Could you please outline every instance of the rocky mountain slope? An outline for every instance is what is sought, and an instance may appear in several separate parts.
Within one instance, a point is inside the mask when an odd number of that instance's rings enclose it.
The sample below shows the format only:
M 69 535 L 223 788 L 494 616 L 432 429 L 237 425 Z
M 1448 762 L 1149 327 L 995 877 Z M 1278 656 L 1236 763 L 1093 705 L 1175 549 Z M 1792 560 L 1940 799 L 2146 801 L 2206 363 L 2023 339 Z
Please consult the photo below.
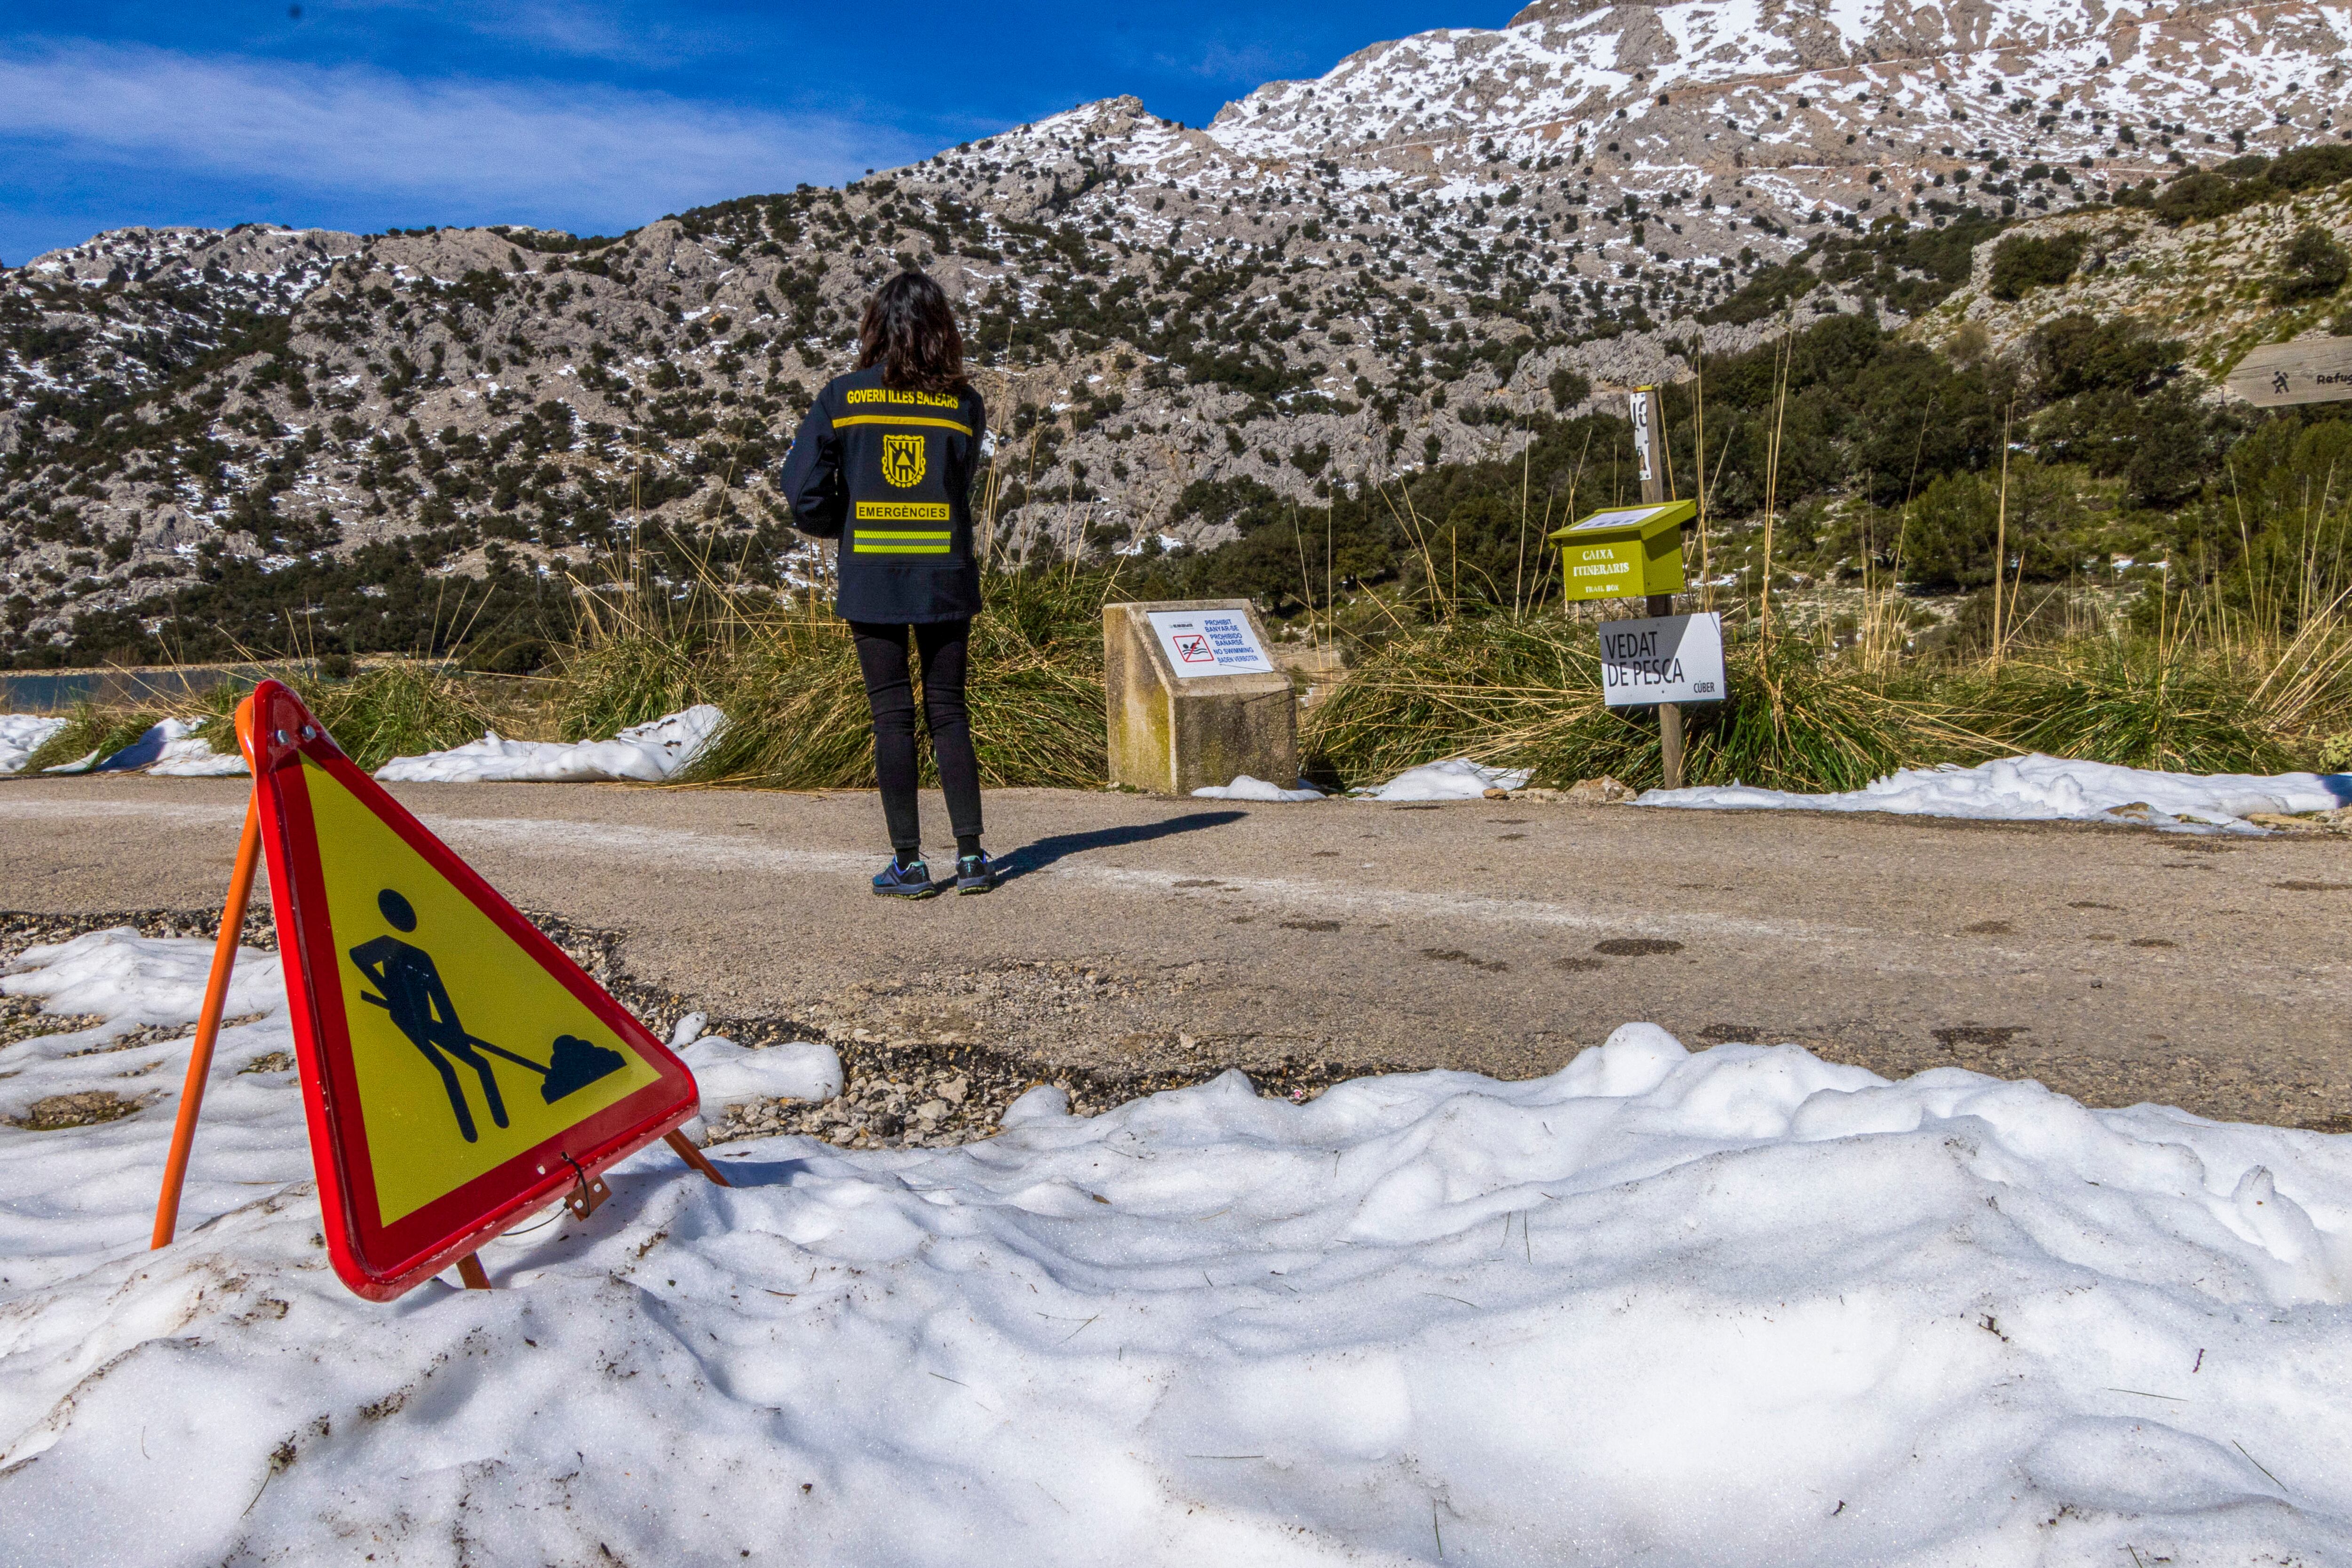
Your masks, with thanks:
M 1269 83 L 1198 129 L 1159 120 L 1130 98 L 1089 105 L 848 186 L 743 198 L 606 240 L 503 229 L 350 235 L 275 229 L 117 231 L 0 275 L 0 658 L 215 657 L 240 646 L 404 647 L 441 640 L 468 601 L 443 580 L 478 578 L 502 604 L 560 607 L 633 542 L 658 545 L 665 574 L 767 584 L 806 574 L 768 479 L 813 388 L 848 364 L 858 301 L 895 268 L 926 267 L 959 297 L 998 438 L 985 505 L 999 551 L 1196 548 L 1229 536 L 1238 507 L 1513 450 L 1529 426 L 1622 384 L 1679 374 L 1695 338 L 1721 353 L 1825 312 L 1867 309 L 1895 321 L 1945 309 L 2005 222 L 2081 208 L 2080 224 L 2149 222 L 2116 205 L 2185 166 L 2333 137 L 2352 17 L 2315 5 L 1801 4 L 1738 0 L 1601 5 L 1539 0 L 1503 29 L 1438 32 L 1365 48 L 1315 81 Z

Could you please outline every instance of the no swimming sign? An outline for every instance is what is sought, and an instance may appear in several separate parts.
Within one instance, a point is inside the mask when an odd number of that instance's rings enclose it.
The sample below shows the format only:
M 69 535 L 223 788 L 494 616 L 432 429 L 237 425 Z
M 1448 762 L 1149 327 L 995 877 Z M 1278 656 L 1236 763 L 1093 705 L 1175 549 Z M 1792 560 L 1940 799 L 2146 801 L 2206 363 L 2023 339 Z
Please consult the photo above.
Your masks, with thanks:
M 1148 617 L 1178 678 L 1267 673 L 1275 668 L 1258 638 L 1248 615 L 1241 610 L 1201 609 L 1177 612 L 1151 612 Z

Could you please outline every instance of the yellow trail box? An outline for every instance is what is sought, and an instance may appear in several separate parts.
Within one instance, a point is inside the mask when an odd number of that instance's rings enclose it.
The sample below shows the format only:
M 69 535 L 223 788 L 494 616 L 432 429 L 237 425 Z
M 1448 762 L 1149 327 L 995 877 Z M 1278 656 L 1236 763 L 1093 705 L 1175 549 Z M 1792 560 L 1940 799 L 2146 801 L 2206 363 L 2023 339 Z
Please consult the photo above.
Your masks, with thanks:
M 1682 500 L 1612 508 L 1599 511 L 1549 535 L 1562 551 L 1565 596 L 1568 601 L 1632 598 L 1680 592 L 1685 586 L 1680 526 L 1696 515 L 1696 501 Z

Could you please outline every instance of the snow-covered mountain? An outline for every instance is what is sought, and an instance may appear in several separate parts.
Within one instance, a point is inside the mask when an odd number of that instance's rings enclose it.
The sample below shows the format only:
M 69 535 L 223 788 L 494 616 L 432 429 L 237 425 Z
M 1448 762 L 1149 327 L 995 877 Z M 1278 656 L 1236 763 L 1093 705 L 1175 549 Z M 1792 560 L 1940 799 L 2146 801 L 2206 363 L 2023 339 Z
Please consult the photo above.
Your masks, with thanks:
M 2352 48 L 2352 10 L 2293 0 L 2266 5 L 1702 0 L 1660 5 L 1539 0 L 1501 30 L 1445 30 L 1363 48 L 1316 80 L 1267 83 L 1198 129 L 1159 119 L 1131 97 L 1087 105 L 848 186 L 743 198 L 598 243 L 504 228 L 362 237 L 273 229 L 119 231 L 0 275 L 0 656 L 34 657 L 67 639 L 133 650 L 203 630 L 183 592 L 246 562 L 267 577 L 303 567 L 324 636 L 387 637 L 385 557 L 348 581 L 365 547 L 430 538 L 406 570 L 479 572 L 503 562 L 549 582 L 646 519 L 686 533 L 718 530 L 752 578 L 791 569 L 767 468 L 814 387 L 845 364 L 859 300 L 898 266 L 927 267 L 958 294 L 1005 453 L 989 491 L 1002 543 L 1219 540 L 1242 494 L 1314 500 L 1333 486 L 1513 450 L 1524 422 L 1642 379 L 1679 374 L 1694 336 L 1722 353 L 1824 311 L 1870 308 L 1896 321 L 1936 307 L 1981 267 L 1969 253 L 2003 221 L 2111 202 L 2146 183 L 2242 153 L 2343 140 L 2333 117 Z

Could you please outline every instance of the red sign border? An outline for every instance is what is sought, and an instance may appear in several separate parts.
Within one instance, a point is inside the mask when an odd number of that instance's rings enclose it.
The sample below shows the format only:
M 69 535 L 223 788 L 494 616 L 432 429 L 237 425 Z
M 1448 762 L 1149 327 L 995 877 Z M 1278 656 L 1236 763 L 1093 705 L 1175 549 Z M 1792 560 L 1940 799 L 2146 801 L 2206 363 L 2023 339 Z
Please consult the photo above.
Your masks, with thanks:
M 339 1277 L 356 1295 L 388 1302 L 474 1251 L 513 1222 L 675 1129 L 697 1114 L 699 1096 L 689 1069 L 637 1020 L 380 785 L 344 756 L 291 690 L 271 679 L 253 692 L 250 732 L 241 736 L 252 771 L 329 1255 Z M 306 760 L 332 776 L 661 1076 L 652 1083 L 387 1226 L 378 1212 L 340 984 L 312 984 L 314 973 L 333 976 L 338 963 L 302 763 Z

